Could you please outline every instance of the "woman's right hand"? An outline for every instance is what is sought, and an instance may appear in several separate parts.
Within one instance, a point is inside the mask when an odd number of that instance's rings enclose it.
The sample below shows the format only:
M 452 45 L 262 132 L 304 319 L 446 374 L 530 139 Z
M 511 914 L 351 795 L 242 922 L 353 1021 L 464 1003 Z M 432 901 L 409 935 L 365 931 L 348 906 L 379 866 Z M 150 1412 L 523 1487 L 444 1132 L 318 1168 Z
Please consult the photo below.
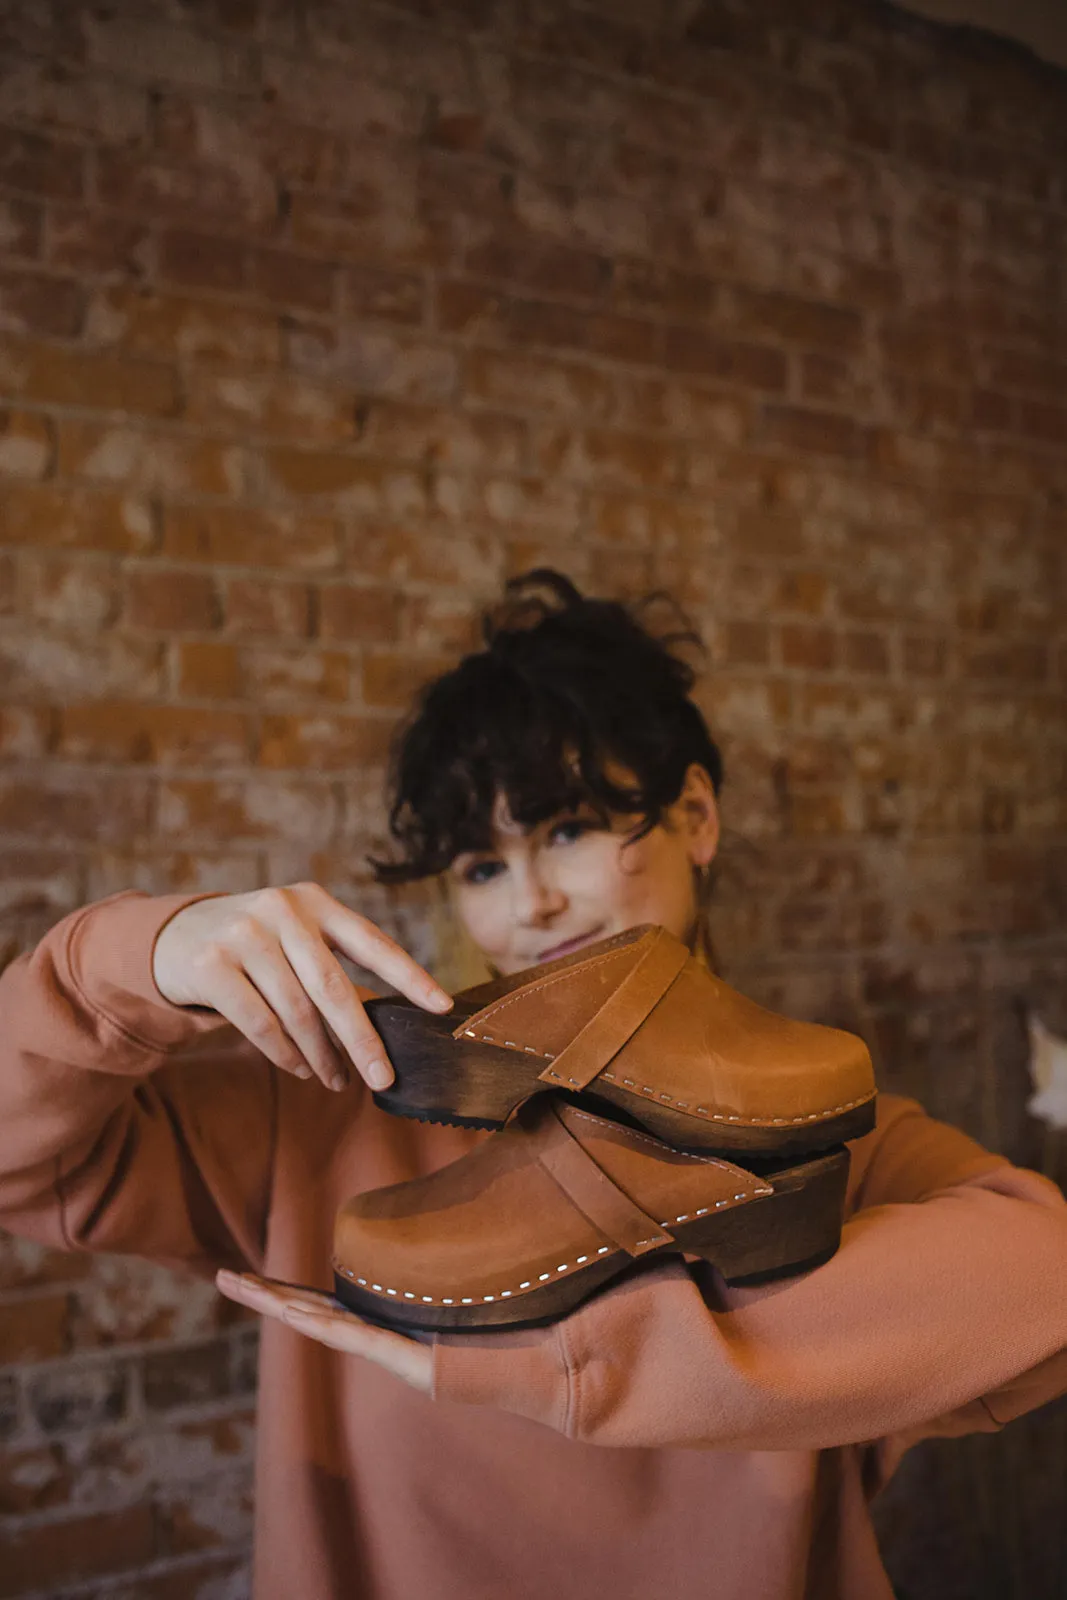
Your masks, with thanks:
M 160 931 L 152 956 L 153 978 L 162 996 L 175 1004 L 209 1007 L 225 1017 L 279 1068 L 306 1079 L 314 1075 L 331 1088 L 342 1089 L 350 1082 L 342 1049 L 372 1090 L 387 1088 L 394 1075 L 383 1046 L 362 1005 L 359 992 L 333 953 L 337 951 L 374 973 L 422 1008 L 441 1013 L 451 1008 L 451 997 L 397 944 L 366 918 L 346 907 L 313 882 L 199 900 L 179 911 Z

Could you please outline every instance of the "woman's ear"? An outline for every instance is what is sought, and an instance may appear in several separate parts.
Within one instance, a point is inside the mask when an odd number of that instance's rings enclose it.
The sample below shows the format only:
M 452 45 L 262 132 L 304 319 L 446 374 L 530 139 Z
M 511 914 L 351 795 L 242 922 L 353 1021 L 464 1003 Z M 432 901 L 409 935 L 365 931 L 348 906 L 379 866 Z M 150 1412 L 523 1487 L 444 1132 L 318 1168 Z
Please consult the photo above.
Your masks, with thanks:
M 674 826 L 684 833 L 691 863 L 697 867 L 709 866 L 717 851 L 720 837 L 720 817 L 715 791 L 706 769 L 698 763 L 691 763 L 687 770 L 680 794 L 670 809 Z

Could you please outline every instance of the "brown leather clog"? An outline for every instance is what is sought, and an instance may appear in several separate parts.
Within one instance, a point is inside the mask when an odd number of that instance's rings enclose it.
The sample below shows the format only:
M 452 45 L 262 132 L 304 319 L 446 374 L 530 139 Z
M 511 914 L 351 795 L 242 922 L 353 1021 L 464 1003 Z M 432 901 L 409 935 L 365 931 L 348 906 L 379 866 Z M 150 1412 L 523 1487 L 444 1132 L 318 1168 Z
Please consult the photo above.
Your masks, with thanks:
M 527 1102 L 505 1128 L 450 1165 L 432 1174 L 357 1195 L 338 1211 L 334 1235 L 335 1293 L 351 1310 L 402 1330 L 512 1327 L 554 1321 L 647 1256 L 687 1253 L 713 1263 L 728 1281 L 774 1277 L 816 1265 L 834 1253 L 839 1241 L 850 1154 L 842 1149 L 758 1176 L 724 1160 L 676 1151 L 638 1131 L 601 1118 L 563 1096 L 545 1095 Z
M 862 1040 L 842 1030 L 781 1018 L 742 996 L 712 974 L 663 928 L 645 925 L 556 960 L 461 992 L 446 1017 L 430 1014 L 402 998 L 373 999 L 366 1007 L 395 1067 L 395 1083 L 373 1097 L 387 1111 L 434 1122 L 500 1128 L 514 1108 L 536 1093 L 553 1089 L 594 1096 L 608 1116 L 614 1109 L 673 1146 L 688 1150 L 785 1154 L 827 1148 L 862 1135 L 874 1126 L 875 1087 L 870 1056 Z

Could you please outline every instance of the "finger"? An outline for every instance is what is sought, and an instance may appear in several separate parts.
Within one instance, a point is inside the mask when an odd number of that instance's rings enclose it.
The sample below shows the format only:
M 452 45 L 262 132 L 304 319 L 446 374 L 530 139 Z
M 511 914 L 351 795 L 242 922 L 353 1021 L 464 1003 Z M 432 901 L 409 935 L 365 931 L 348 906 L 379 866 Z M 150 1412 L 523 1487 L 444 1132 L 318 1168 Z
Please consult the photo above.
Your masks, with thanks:
M 370 1327 L 350 1312 L 336 1312 L 293 1305 L 285 1309 L 282 1320 L 289 1326 L 331 1348 L 369 1359 L 416 1388 L 429 1393 L 432 1381 L 432 1351 L 390 1331 Z
M 318 924 L 334 946 L 356 963 L 369 969 L 416 1004 L 433 1011 L 444 1012 L 451 1008 L 453 998 L 404 949 L 368 919 L 350 910 L 320 889 L 321 901 L 314 901 Z
M 316 929 L 310 930 L 302 923 L 295 922 L 282 928 L 282 947 L 306 994 L 338 1039 L 361 1075 L 372 1089 L 385 1089 L 395 1077 L 384 1046 L 372 1025 L 351 981 Z
M 245 971 L 317 1077 L 327 1086 L 336 1090 L 345 1089 L 349 1080 L 343 1060 L 330 1039 L 316 1004 L 300 974 L 295 971 L 284 944 L 277 943 L 273 931 L 258 937 L 242 950 Z
M 343 1309 L 333 1295 L 310 1287 L 262 1277 L 251 1273 L 236 1273 L 221 1268 L 216 1274 L 216 1286 L 226 1297 L 258 1311 L 279 1317 L 288 1305 L 299 1304 L 309 1309 L 339 1310 Z
M 312 1069 L 258 990 L 231 958 L 219 952 L 211 963 L 209 978 L 209 994 L 205 1002 L 227 1019 L 264 1055 L 277 1067 L 298 1077 L 306 1079 L 312 1076 Z

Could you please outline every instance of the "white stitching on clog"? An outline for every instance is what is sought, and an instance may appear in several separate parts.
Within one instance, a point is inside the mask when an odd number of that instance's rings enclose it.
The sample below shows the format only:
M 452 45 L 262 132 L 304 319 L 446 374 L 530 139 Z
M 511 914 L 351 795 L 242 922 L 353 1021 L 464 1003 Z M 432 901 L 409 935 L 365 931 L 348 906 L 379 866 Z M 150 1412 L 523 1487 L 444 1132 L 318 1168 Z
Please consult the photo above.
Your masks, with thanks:
M 663 1221 L 660 1226 L 664 1228 L 709 1214 L 711 1210 L 726 1207 L 738 1202 L 774 1194 L 773 1187 L 761 1185 L 750 1191 L 743 1191 L 716 1202 L 713 1207 L 702 1207 L 692 1213 L 683 1213 Z M 400 1291 L 374 1283 L 369 1284 L 365 1278 L 356 1276 L 354 1270 L 334 1262 L 335 1268 L 348 1278 L 353 1279 L 360 1285 L 381 1293 L 393 1295 L 401 1294 L 408 1299 L 419 1299 L 422 1303 L 448 1306 L 456 1303 L 454 1297 L 443 1297 L 438 1301 L 435 1297 L 410 1291 Z M 532 1280 L 526 1280 L 518 1285 L 518 1291 L 511 1289 L 481 1296 L 482 1303 L 489 1303 L 535 1287 Z M 590 1259 L 588 1253 L 577 1257 L 574 1263 L 562 1263 L 556 1269 L 557 1274 L 568 1271 L 572 1265 L 582 1265 Z M 611 1245 L 597 1247 L 597 1257 L 612 1253 Z M 728 1164 L 697 1156 L 692 1159 L 720 1166 Z M 550 1271 L 538 1275 L 537 1283 L 549 1281 L 553 1276 Z M 476 1296 L 461 1297 L 460 1303 L 467 1306 L 475 1303 Z M 639 1241 L 639 1246 L 653 1241 Z M 594 1116 L 587 1120 L 602 1121 Z

